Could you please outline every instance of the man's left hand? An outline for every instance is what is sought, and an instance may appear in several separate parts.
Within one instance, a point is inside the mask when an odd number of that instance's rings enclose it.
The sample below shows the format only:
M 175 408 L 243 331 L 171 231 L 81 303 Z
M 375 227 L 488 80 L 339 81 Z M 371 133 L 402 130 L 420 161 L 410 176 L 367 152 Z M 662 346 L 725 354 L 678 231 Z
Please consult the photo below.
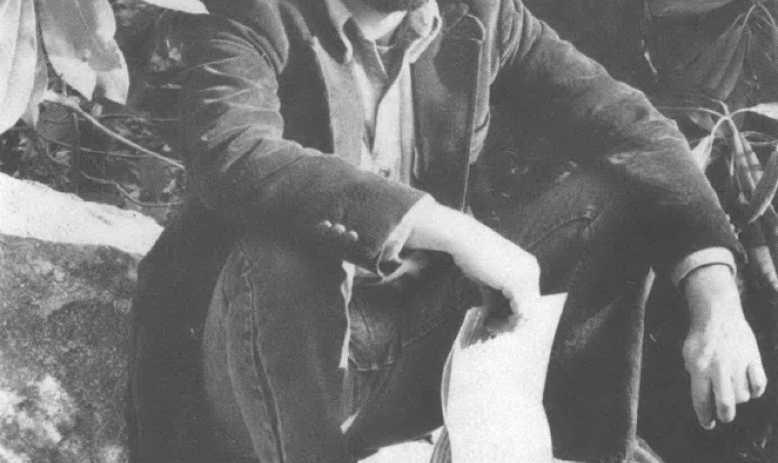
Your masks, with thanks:
M 716 421 L 729 422 L 735 419 L 736 405 L 761 396 L 764 392 L 767 382 L 756 340 L 753 332 L 745 319 L 735 279 L 730 269 L 724 265 L 712 265 L 697 269 L 685 278 L 684 285 L 691 320 L 690 329 L 683 348 L 685 366 L 691 377 L 691 390 L 693 405 L 700 424 L 707 429 L 715 427 Z

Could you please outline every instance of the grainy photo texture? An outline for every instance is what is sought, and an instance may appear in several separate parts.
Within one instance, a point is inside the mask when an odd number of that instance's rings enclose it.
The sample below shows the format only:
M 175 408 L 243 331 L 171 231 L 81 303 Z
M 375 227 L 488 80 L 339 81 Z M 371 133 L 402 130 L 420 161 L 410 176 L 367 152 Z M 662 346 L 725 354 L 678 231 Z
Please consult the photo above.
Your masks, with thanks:
M 778 0 L 0 0 L 0 463 L 347 463 L 552 463 L 778 463 L 778 112 Z

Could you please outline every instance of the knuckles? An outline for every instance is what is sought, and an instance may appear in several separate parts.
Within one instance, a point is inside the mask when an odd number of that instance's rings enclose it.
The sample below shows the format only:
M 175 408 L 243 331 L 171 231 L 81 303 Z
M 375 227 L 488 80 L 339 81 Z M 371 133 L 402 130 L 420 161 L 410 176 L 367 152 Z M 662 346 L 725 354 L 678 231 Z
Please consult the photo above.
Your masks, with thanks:
M 717 404 L 718 416 L 721 421 L 726 422 L 730 422 L 734 420 L 735 416 L 735 408 L 734 404 L 728 402 L 718 401 Z
M 709 363 L 706 359 L 694 359 L 692 360 L 685 360 L 685 367 L 688 373 L 700 373 L 705 371 L 708 369 Z

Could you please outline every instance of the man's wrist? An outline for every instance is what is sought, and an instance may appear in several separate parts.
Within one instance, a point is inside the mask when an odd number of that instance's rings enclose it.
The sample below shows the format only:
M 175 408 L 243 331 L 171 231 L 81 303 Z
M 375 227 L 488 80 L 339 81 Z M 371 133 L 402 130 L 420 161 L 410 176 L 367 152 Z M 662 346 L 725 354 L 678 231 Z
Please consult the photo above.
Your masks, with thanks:
M 475 224 L 485 227 L 473 218 L 459 211 L 437 204 L 424 211 L 428 214 L 416 222 L 406 243 L 407 247 L 411 249 L 430 250 L 450 253 L 466 236 L 471 235 Z
M 703 267 L 715 264 L 727 265 L 734 276 L 736 269 L 734 257 L 731 251 L 724 247 L 709 247 L 693 252 L 682 259 L 671 267 L 670 277 L 675 287 L 682 291 L 686 277 L 696 270 Z
M 690 313 L 691 328 L 702 328 L 717 320 L 731 319 L 733 314 L 742 315 L 738 289 L 734 274 L 728 265 L 720 264 L 711 264 L 696 269 L 685 277 L 683 287 Z

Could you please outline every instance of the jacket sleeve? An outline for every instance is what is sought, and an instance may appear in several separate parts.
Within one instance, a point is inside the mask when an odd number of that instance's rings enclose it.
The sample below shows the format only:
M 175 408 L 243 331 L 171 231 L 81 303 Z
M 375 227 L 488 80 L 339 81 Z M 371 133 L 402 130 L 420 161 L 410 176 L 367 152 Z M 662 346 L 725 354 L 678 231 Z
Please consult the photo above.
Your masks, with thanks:
M 281 117 L 277 78 L 286 60 L 281 27 L 266 35 L 231 19 L 212 14 L 192 19 L 184 55 L 188 68 L 183 84 L 179 133 L 185 157 L 189 193 L 210 209 L 243 226 L 272 228 L 292 240 L 341 252 L 342 257 L 369 268 L 375 265 L 385 241 L 409 209 L 423 196 L 422 192 L 362 171 L 334 155 L 307 148 L 283 137 L 284 122 Z M 347 233 L 331 234 L 342 223 Z
M 538 118 L 565 135 L 565 149 L 580 161 L 601 163 L 630 184 L 641 200 L 641 214 L 646 235 L 657 248 L 655 265 L 664 270 L 697 250 L 719 246 L 731 249 L 736 256 L 742 256 L 741 248 L 710 184 L 691 156 L 688 144 L 674 122 L 664 117 L 652 106 L 643 93 L 610 77 L 603 67 L 578 51 L 569 43 L 560 39 L 548 25 L 534 17 L 519 0 L 503 0 L 495 40 L 499 45 L 499 61 L 492 92 L 499 92 L 499 102 L 538 109 Z

